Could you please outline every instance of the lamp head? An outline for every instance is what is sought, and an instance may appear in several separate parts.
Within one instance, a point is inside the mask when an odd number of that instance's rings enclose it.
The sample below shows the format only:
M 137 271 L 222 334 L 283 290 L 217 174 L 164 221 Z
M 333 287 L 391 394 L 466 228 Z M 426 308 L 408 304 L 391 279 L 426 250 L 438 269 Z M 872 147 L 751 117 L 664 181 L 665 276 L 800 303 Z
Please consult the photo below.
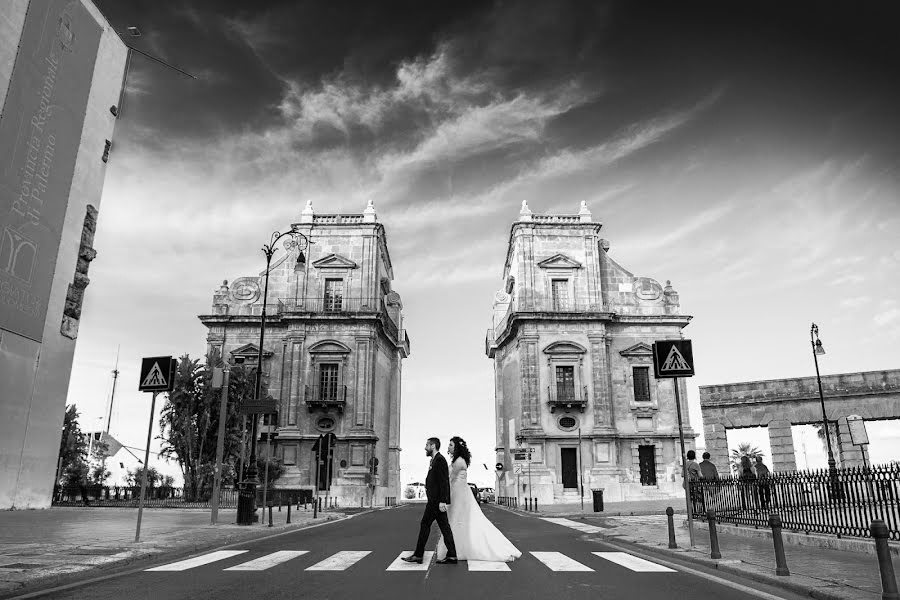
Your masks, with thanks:
M 304 254 L 302 250 L 298 252 L 298 257 L 296 262 L 296 266 L 301 267 L 306 264 L 306 259 Z
M 820 339 L 816 339 L 815 344 L 815 354 L 820 355 L 824 355 L 825 351 L 822 343 Z

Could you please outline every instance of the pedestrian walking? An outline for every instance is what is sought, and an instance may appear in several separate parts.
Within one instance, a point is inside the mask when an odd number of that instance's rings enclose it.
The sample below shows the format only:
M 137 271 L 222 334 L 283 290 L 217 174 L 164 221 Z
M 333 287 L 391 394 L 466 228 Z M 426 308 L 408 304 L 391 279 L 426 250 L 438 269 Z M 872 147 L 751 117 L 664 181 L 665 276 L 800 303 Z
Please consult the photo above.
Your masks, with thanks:
M 692 508 L 694 512 L 701 515 L 705 514 L 705 508 L 701 491 L 699 485 L 693 484 L 693 482 L 699 482 L 702 478 L 701 468 L 696 460 L 696 452 L 693 450 L 688 450 L 686 455 L 687 459 L 686 469 L 687 471 L 687 483 L 690 489 L 685 492 L 690 494 Z
M 743 455 L 740 459 L 740 465 L 738 475 L 739 485 L 741 492 L 742 509 L 754 509 L 758 504 L 756 500 L 757 496 L 756 484 L 757 476 L 753 470 L 751 461 L 749 456 Z
M 707 507 L 719 510 L 720 489 L 718 480 L 719 476 L 716 465 L 710 461 L 710 453 L 705 451 L 702 455 L 703 460 L 699 464 L 701 475 L 704 481 L 703 487 L 705 492 L 704 499 Z

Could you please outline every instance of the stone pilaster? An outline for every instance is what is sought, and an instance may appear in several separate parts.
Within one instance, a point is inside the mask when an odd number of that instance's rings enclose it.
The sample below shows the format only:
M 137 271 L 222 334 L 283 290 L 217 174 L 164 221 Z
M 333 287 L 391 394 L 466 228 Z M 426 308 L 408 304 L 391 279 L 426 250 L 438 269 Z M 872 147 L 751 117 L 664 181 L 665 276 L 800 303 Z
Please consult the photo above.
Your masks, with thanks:
M 287 424 L 291 426 L 296 426 L 298 419 L 298 414 L 302 409 L 305 399 L 305 386 L 301 374 L 305 372 L 303 363 L 305 352 L 303 351 L 305 340 L 305 336 L 291 336 L 287 341 L 286 346 L 289 353 L 287 363 L 287 370 L 282 372 L 287 381 L 287 385 L 289 401 L 288 419 Z
M 373 341 L 369 336 L 361 336 L 356 338 L 356 349 L 354 353 L 356 361 L 355 368 L 356 377 L 353 412 L 354 418 L 354 424 L 356 428 L 369 428 L 373 425 L 370 414 L 371 408 L 371 399 L 374 391 L 371 384 L 372 380 L 371 374 L 373 363 L 372 359 Z
M 520 335 L 520 360 L 522 379 L 521 426 L 522 430 L 533 429 L 540 430 L 540 391 L 538 345 L 539 339 L 537 335 Z
M 842 417 L 837 420 L 838 447 L 834 449 L 835 453 L 835 458 L 839 467 L 843 468 L 860 467 L 864 466 L 862 447 L 853 445 L 848 422 L 847 417 Z
M 768 432 L 772 456 L 772 471 L 793 471 L 797 469 L 796 465 L 791 427 L 790 421 L 784 420 L 775 420 L 768 423 Z
M 710 453 L 710 459 L 718 468 L 720 475 L 726 475 L 730 474 L 729 460 L 729 454 L 726 433 L 726 429 L 724 424 L 707 419 L 704 423 L 704 432 L 706 447 L 706 451 Z
M 607 378 L 609 367 L 607 359 L 606 336 L 602 333 L 589 333 L 588 338 L 590 345 L 590 354 L 592 375 L 591 388 L 591 401 L 593 405 L 594 425 L 593 429 L 595 433 L 602 433 L 614 431 L 612 420 L 612 400 Z

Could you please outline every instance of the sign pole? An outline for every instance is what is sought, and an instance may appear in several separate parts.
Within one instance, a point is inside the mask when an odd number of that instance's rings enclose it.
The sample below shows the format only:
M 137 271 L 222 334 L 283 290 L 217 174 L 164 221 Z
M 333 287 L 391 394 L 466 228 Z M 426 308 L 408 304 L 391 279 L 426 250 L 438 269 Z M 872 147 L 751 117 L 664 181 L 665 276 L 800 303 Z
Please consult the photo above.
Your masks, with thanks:
M 227 416 L 227 409 L 230 375 L 229 369 L 225 368 L 223 374 L 219 418 L 216 458 L 213 495 L 211 499 L 211 524 L 217 524 L 217 520 L 219 504 L 220 487 L 222 476 L 222 465 L 224 450 L 224 440 Z
M 681 406 L 678 382 L 678 378 L 676 376 L 673 380 L 675 391 L 675 397 L 679 434 L 681 452 L 683 469 L 683 476 L 689 533 L 690 547 L 695 546 L 690 488 L 686 456 Z
M 149 449 L 152 432 L 153 418 L 155 410 L 155 403 L 158 392 L 153 390 L 152 395 L 151 409 L 148 430 L 147 441 L 145 449 L 145 455 L 142 473 L 141 491 L 139 501 L 139 507 L 136 530 L 135 541 L 139 543 L 145 492 L 147 484 L 147 476 L 149 457 Z
M 527 458 L 528 462 L 528 480 L 529 498 L 534 498 L 530 494 L 534 493 L 533 492 L 532 484 L 531 479 L 531 447 L 529 444 Z
M 579 463 L 578 468 L 579 482 L 580 494 L 581 508 L 581 512 L 584 513 L 584 501 L 583 478 L 583 467 L 582 446 L 581 429 L 579 425 L 578 431 L 579 449 L 578 448 Z
M 271 436 L 271 425 L 267 430 L 265 467 L 263 497 L 263 517 L 265 517 L 267 505 L 268 472 L 269 470 L 271 446 L 270 442 Z M 268 419 L 271 424 L 271 415 L 266 415 L 263 419 Z M 265 526 L 265 518 L 261 518 L 261 523 Z

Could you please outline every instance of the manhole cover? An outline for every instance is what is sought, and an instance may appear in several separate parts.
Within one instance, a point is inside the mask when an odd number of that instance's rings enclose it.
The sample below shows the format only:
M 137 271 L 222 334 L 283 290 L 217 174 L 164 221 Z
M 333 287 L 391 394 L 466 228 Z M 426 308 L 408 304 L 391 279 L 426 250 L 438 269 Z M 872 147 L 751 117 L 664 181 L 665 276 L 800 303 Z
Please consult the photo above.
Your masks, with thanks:
M 24 570 L 44 567 L 49 565 L 38 564 L 24 563 L 11 563 L 13 564 L 0 565 L 0 569 L 13 569 Z

